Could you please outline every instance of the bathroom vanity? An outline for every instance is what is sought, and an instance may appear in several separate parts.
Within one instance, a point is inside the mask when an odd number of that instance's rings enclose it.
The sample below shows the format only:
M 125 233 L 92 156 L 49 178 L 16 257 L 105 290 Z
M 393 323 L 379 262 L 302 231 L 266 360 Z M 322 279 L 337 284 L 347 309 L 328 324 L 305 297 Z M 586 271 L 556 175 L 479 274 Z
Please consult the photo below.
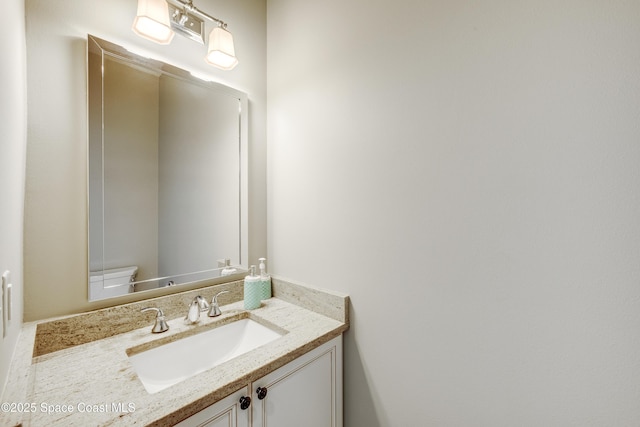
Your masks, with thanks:
M 243 309 L 241 281 L 204 288 L 63 318 L 25 324 L 2 398 L 3 402 L 15 403 L 15 412 L 1 412 L 2 425 L 55 426 L 87 425 L 212 426 L 342 426 L 342 333 L 348 329 L 348 296 L 314 289 L 273 278 L 273 298 L 263 301 L 260 308 L 250 311 Z M 156 392 L 148 392 L 130 360 L 133 355 L 174 343 L 199 334 L 234 324 L 246 318 L 279 333 L 278 338 Z M 209 300 L 220 290 L 229 291 L 221 301 L 222 316 L 210 318 L 204 312 L 197 324 L 188 326 L 183 320 L 189 301 L 199 294 Z M 146 305 L 164 309 L 170 328 L 167 332 L 152 335 L 153 315 L 139 312 Z M 188 355 L 183 362 L 187 368 L 190 362 Z
M 241 427 L 294 426 L 317 427 L 342 426 L 342 337 L 339 336 L 280 368 L 251 383 L 229 396 L 197 413 L 176 425 L 182 427 L 198 426 L 205 427 Z

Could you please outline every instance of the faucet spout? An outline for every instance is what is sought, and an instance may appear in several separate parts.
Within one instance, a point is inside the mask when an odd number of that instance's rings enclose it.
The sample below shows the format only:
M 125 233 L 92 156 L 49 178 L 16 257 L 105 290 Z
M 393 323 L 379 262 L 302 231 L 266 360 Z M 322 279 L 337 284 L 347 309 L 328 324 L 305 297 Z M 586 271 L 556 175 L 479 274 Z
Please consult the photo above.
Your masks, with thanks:
M 198 322 L 200 318 L 200 312 L 205 311 L 209 309 L 209 305 L 203 297 L 198 295 L 194 299 L 189 306 L 189 309 L 186 317 L 184 318 L 187 323 L 193 324 Z

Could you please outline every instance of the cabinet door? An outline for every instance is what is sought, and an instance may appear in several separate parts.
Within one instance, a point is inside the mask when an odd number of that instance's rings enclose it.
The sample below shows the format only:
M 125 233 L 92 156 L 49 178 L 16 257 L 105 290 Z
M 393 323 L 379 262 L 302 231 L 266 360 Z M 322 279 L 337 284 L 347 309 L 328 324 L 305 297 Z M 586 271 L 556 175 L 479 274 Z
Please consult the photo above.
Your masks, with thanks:
M 260 379 L 252 383 L 253 427 L 342 427 L 342 335 L 330 341 Z M 261 396 L 260 391 L 264 394 L 266 388 L 266 396 Z
M 181 427 L 249 427 L 250 406 L 248 409 L 241 409 L 240 399 L 248 395 L 248 387 L 246 387 L 219 401 L 175 425 Z

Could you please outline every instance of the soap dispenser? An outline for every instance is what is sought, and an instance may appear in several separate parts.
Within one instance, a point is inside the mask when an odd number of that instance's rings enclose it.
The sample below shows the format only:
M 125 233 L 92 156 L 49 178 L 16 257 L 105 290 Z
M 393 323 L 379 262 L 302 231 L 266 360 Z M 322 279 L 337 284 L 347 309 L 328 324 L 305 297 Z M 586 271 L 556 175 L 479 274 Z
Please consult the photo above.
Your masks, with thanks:
M 256 275 L 256 268 L 254 264 L 250 268 L 250 273 L 245 277 L 244 282 L 244 309 L 251 310 L 259 307 L 261 302 L 261 295 L 260 276 Z
M 272 297 L 271 282 L 271 277 L 266 272 L 266 268 L 265 264 L 266 258 L 259 258 L 260 264 L 259 263 L 260 274 L 260 279 L 261 299 L 264 300 L 268 299 Z

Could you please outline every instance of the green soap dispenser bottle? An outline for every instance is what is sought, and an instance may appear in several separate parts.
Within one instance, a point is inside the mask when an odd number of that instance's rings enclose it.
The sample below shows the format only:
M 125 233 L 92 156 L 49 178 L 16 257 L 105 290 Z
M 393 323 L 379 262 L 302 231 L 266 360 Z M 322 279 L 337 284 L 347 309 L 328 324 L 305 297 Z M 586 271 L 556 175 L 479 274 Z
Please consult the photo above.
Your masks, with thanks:
M 266 268 L 265 264 L 266 258 L 259 258 L 260 264 L 259 263 L 260 272 L 260 281 L 261 295 L 261 299 L 264 300 L 268 299 L 272 297 L 271 282 L 271 277 L 266 272 Z
M 255 265 L 250 266 L 250 273 L 245 277 L 244 282 L 244 309 L 251 310 L 260 307 L 261 301 L 261 289 L 260 276 L 256 275 L 255 271 L 256 269 Z

